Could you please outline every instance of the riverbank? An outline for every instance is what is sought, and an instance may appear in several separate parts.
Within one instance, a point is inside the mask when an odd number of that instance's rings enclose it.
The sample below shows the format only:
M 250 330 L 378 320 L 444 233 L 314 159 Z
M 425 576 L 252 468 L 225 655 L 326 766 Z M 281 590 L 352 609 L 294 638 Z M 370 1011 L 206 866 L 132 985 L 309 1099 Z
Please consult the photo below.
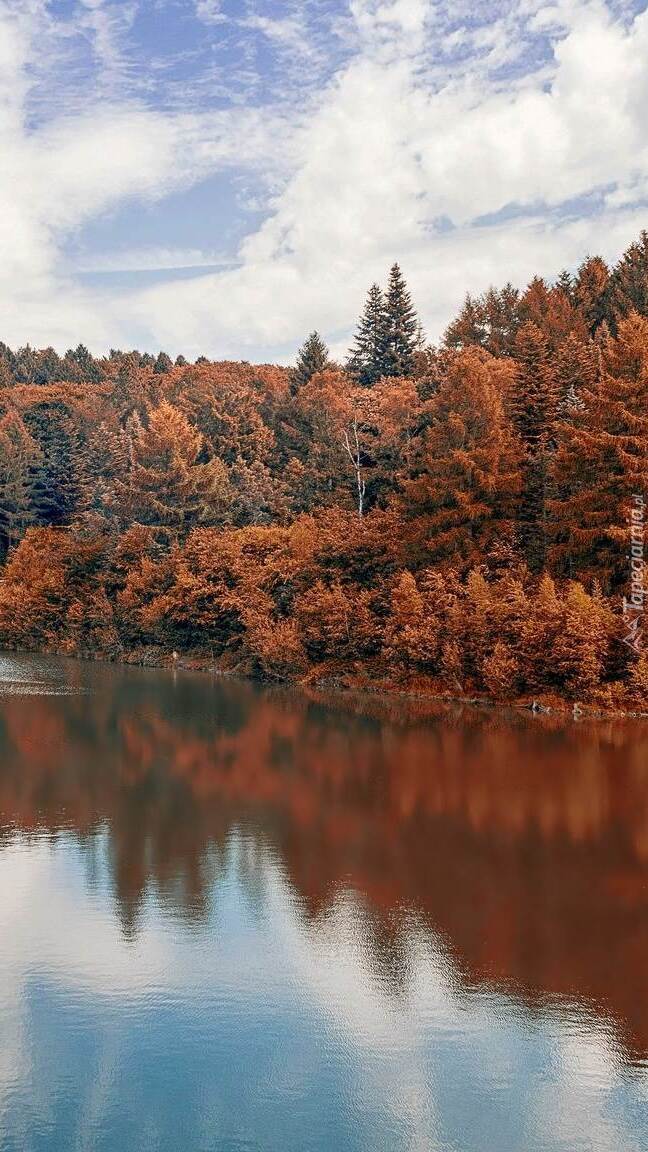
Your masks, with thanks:
M 311 669 L 306 675 L 292 677 L 263 675 L 250 662 L 212 656 L 203 652 L 179 653 L 163 648 L 149 646 L 121 654 L 117 657 L 98 652 L 67 652 L 60 650 L 47 653 L 102 663 L 112 663 L 145 668 L 171 668 L 221 677 L 230 677 L 250 680 L 267 685 L 285 686 L 338 697 L 360 696 L 406 702 L 416 702 L 419 708 L 425 705 L 454 705 L 493 709 L 512 710 L 538 716 L 554 716 L 577 721 L 603 719 L 648 719 L 648 708 L 624 706 L 620 701 L 595 699 L 587 700 L 566 698 L 554 693 L 523 694 L 516 697 L 493 697 L 483 693 L 446 690 L 436 681 L 431 679 L 388 676 L 381 672 L 329 664 Z

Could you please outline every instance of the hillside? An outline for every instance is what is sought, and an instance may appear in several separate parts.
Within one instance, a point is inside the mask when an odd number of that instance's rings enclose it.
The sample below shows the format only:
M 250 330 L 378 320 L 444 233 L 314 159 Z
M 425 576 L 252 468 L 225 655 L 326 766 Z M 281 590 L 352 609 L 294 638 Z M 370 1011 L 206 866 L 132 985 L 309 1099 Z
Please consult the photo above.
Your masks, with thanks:
M 269 678 L 344 676 L 456 695 L 483 694 L 496 699 L 557 698 L 639 710 L 648 700 L 648 658 L 643 648 L 644 516 L 648 479 L 648 233 L 644 233 L 611 270 L 597 257 L 550 285 L 535 278 L 523 293 L 509 286 L 467 300 L 439 348 L 426 344 L 402 274 L 394 265 L 386 291 L 372 287 L 346 366 L 334 364 L 316 332 L 304 343 L 295 368 L 230 362 L 186 361 L 119 351 L 97 360 L 81 345 L 61 358 L 54 350 L 0 348 L 0 646 L 135 660 L 192 655 Z

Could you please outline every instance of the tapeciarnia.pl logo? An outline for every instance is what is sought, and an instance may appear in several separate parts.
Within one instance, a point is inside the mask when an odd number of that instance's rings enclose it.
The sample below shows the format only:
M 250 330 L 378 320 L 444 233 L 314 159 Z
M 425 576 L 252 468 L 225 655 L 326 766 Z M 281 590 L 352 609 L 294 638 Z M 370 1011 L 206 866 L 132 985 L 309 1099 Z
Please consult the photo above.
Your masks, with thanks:
M 645 578 L 646 565 L 645 558 L 645 496 L 635 494 L 630 512 L 630 550 L 629 554 L 630 566 L 630 596 L 623 599 L 623 615 L 627 630 L 622 642 L 630 647 L 636 655 L 640 655 L 643 648 L 643 623 L 646 597 Z

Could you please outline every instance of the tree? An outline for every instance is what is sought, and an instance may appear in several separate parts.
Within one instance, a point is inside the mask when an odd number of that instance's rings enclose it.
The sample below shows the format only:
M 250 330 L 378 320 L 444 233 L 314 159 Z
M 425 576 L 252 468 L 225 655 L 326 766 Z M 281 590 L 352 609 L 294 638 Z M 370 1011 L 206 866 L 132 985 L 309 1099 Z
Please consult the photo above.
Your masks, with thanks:
M 551 659 L 556 671 L 570 694 L 588 696 L 600 685 L 605 665 L 613 620 L 612 614 L 603 608 L 600 601 L 588 595 L 581 583 L 573 582 L 567 588 L 563 621 L 552 646 Z
M 519 662 L 511 648 L 505 641 L 497 640 L 492 651 L 484 660 L 482 666 L 482 677 L 485 686 L 490 695 L 498 699 L 510 699 L 515 696 L 520 676 Z
M 398 263 L 394 263 L 390 271 L 388 287 L 384 303 L 382 344 L 382 375 L 404 377 L 411 375 L 415 367 L 415 354 L 420 342 L 419 331 L 419 321 Z
M 87 505 L 89 489 L 82 441 L 78 421 L 66 403 L 62 400 L 30 406 L 25 412 L 24 420 L 31 436 L 38 446 L 40 455 L 35 468 L 32 490 L 33 509 L 37 522 L 43 525 L 68 525 Z
M 578 269 L 573 292 L 575 303 L 583 318 L 590 334 L 594 334 L 606 318 L 607 304 L 607 292 L 609 277 L 609 269 L 603 260 L 599 257 L 590 257 Z
M 338 582 L 328 588 L 320 580 L 296 599 L 295 614 L 301 639 L 310 658 L 319 661 L 327 659 L 356 658 L 362 656 L 375 644 L 377 636 L 375 623 L 372 617 L 367 593 L 359 590 L 344 589 Z
M 460 314 L 449 326 L 445 333 L 444 342 L 446 347 L 460 349 L 472 346 L 479 346 L 498 356 L 511 354 L 517 332 L 522 321 L 520 294 L 509 282 L 501 291 L 491 286 L 486 293 L 478 297 L 467 295 Z
M 607 288 L 607 317 L 614 331 L 621 319 L 634 312 L 642 316 L 648 316 L 648 230 L 643 230 L 638 241 L 631 244 L 613 270 Z
M 34 504 L 35 471 L 41 457 L 40 450 L 17 413 L 11 409 L 0 420 L 0 556 L 4 555 L 19 542 L 26 530 L 36 519 Z
M 361 386 L 370 386 L 382 377 L 385 364 L 385 301 L 379 285 L 374 283 L 369 291 L 363 313 L 359 321 L 356 334 L 346 367 L 348 371 Z
M 551 439 L 558 400 L 557 384 L 546 338 L 536 323 L 527 322 L 520 329 L 515 340 L 515 357 L 518 369 L 515 384 L 510 396 L 510 411 L 513 422 L 529 452 L 537 451 L 542 442 Z
M 425 669 L 433 665 L 436 659 L 439 645 L 439 622 L 418 587 L 414 576 L 408 571 L 403 571 L 392 589 L 389 615 L 384 632 L 384 654 L 388 660 L 401 664 L 410 669 Z
M 551 546 L 550 559 L 559 574 L 597 577 L 607 592 L 627 580 L 630 512 L 634 495 L 648 491 L 648 319 L 634 313 L 620 321 L 617 338 L 609 336 L 602 351 L 600 379 L 581 390 L 582 407 L 559 422 L 556 429 L 557 449 L 551 465 L 553 496 L 549 503 Z
M 219 458 L 202 459 L 203 438 L 181 412 L 167 401 L 162 401 L 159 406 L 148 412 L 146 425 L 135 415 L 129 422 L 130 446 L 130 466 L 126 477 L 115 480 L 117 501 L 122 521 L 127 525 L 135 521 L 142 523 L 186 531 L 198 523 L 225 523 L 229 520 L 232 495 L 225 466 Z
M 505 415 L 502 397 L 510 376 L 505 364 L 471 349 L 456 357 L 438 393 L 429 403 L 428 426 L 422 434 L 421 464 L 418 476 L 402 482 L 398 505 L 405 521 L 401 531 L 407 547 L 412 547 L 420 560 L 432 558 L 465 567 L 480 561 L 495 537 L 508 529 L 515 516 L 520 485 L 521 447 Z
M 324 371 L 331 366 L 329 355 L 329 350 L 317 331 L 313 331 L 299 350 L 296 364 L 291 373 L 291 385 L 294 393 L 301 387 L 309 382 L 316 373 Z
M 526 459 L 523 472 L 523 487 L 519 515 L 519 537 L 529 563 L 534 570 L 540 570 L 544 563 L 546 551 L 546 508 L 548 496 L 549 461 L 553 448 L 554 425 L 558 407 L 558 387 L 546 337 L 537 324 L 528 321 L 519 329 L 515 344 L 515 355 L 518 369 L 515 385 L 510 395 L 509 408 L 513 423 L 521 438 L 526 450 Z
M 152 371 L 156 374 L 165 374 L 171 371 L 173 363 L 169 355 L 161 351 L 160 350 L 157 357 Z
M 553 363 L 557 393 L 557 412 L 559 417 L 567 417 L 571 411 L 577 410 L 583 406 L 582 394 L 586 391 L 591 393 L 596 386 L 600 371 L 600 347 L 591 339 L 583 341 L 571 332 L 558 348 Z

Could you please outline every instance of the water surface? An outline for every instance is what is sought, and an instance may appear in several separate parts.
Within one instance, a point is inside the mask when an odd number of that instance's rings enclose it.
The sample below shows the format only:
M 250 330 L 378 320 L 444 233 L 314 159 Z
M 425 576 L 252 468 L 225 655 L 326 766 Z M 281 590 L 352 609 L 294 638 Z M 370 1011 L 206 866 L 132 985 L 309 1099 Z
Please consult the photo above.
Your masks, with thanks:
M 42 658 L 0 656 L 0 1147 L 3 1152 L 240 1152 L 554 1152 L 647 1152 L 648 1129 L 648 727 L 625 722 L 567 726 L 549 719 L 452 709 L 331 700 L 184 673 L 113 668 Z

